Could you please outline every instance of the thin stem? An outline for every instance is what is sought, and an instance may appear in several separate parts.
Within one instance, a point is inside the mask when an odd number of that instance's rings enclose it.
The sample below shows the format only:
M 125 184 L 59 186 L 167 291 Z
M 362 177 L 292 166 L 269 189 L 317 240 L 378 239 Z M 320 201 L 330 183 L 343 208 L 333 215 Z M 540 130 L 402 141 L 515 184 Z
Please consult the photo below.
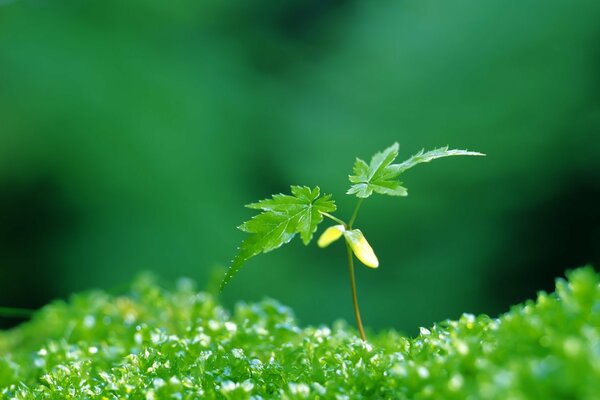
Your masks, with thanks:
M 364 199 L 360 197 L 355 207 L 354 211 L 350 220 L 348 224 L 348 229 L 352 229 L 353 224 L 357 218 L 358 212 L 361 206 Z
M 5 317 L 23 318 L 27 318 L 31 316 L 34 312 L 34 310 L 16 308 L 0 307 L 0 316 Z
M 362 340 L 366 342 L 367 341 L 365 333 L 363 327 L 360 314 L 358 303 L 356 286 L 354 268 L 353 258 L 353 254 L 349 244 L 346 242 L 347 253 L 348 257 L 348 263 L 350 279 L 351 289 L 352 294 L 353 306 L 355 317 L 358 329 Z
M 353 307 L 357 326 L 362 340 L 366 342 L 367 341 L 362 322 L 358 302 L 356 284 L 353 255 L 352 250 L 347 240 L 345 243 L 347 251 L 349 273 Z M 343 225 L 346 229 L 350 230 L 357 217 L 360 208 L 364 199 L 360 198 L 356 205 L 349 223 L 347 224 L 343 221 L 326 212 L 321 212 L 321 214 Z
M 324 216 L 329 218 L 336 222 L 343 225 L 345 227 L 347 227 L 347 225 L 345 222 L 338 218 L 326 212 L 321 212 L 323 211 L 319 212 Z

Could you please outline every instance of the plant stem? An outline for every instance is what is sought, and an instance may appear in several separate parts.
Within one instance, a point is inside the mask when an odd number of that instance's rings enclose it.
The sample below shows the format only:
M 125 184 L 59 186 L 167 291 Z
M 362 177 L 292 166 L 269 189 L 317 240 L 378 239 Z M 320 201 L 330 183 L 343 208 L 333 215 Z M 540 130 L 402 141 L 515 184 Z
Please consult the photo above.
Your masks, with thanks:
M 345 227 L 349 226 L 345 223 L 345 222 L 338 218 L 326 212 L 321 212 L 323 211 L 319 212 L 324 216 L 329 218 L 336 222 L 337 222 Z
M 348 224 L 348 229 L 352 229 L 353 224 L 355 221 L 357 217 L 358 212 L 361 206 L 364 199 L 360 197 L 356 205 L 351 218 Z
M 353 306 L 357 326 L 362 340 L 366 342 L 367 341 L 361 319 L 357 295 L 356 283 L 354 266 L 353 253 L 351 248 L 347 241 L 345 243 L 347 251 L 348 264 L 350 279 L 351 290 Z M 321 212 L 321 214 L 343 225 L 347 230 L 351 230 L 352 226 L 356 219 L 360 208 L 364 199 L 360 198 L 356 205 L 351 218 L 348 224 L 334 216 L 326 212 Z
M 0 307 L 0 316 L 5 317 L 26 318 L 30 317 L 34 312 L 34 310 L 16 308 Z
M 355 317 L 358 329 L 362 340 L 366 342 L 367 341 L 365 333 L 362 324 L 358 303 L 355 276 L 353 258 L 353 254 L 349 244 L 346 242 L 347 253 L 348 257 L 348 263 L 350 279 L 351 289 L 352 294 L 353 306 Z

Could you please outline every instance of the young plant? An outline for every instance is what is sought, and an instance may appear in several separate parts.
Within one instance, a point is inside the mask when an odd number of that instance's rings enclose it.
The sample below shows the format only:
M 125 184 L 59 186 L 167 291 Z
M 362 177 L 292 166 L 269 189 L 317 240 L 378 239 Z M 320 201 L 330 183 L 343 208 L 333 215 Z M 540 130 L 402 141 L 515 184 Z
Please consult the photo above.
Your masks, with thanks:
M 353 175 L 348 176 L 351 184 L 346 194 L 355 195 L 358 199 L 350 220 L 346 222 L 331 214 L 336 211 L 336 205 L 329 194 L 321 196 L 319 187 L 291 186 L 291 195 L 275 194 L 271 198 L 247 205 L 248 208 L 260 210 L 260 213 L 237 227 L 250 235 L 241 244 L 235 257 L 221 284 L 221 291 L 249 259 L 261 253 L 267 253 L 289 242 L 298 234 L 306 246 L 310 243 L 318 226 L 326 217 L 338 223 L 326 229 L 317 241 L 319 247 L 324 248 L 343 236 L 345 240 L 353 306 L 356 322 L 361 338 L 366 341 L 358 304 L 354 267 L 354 255 L 366 266 L 375 269 L 380 265 L 378 259 L 361 230 L 353 227 L 363 201 L 375 193 L 393 196 L 407 196 L 407 190 L 398 179 L 401 174 L 418 164 L 429 162 L 438 158 L 462 155 L 481 156 L 485 154 L 463 150 L 449 150 L 445 147 L 426 152 L 422 150 L 402 163 L 392 164 L 398 155 L 399 145 L 395 143 L 386 149 L 374 155 L 369 164 L 361 159 L 357 158 L 353 168 Z

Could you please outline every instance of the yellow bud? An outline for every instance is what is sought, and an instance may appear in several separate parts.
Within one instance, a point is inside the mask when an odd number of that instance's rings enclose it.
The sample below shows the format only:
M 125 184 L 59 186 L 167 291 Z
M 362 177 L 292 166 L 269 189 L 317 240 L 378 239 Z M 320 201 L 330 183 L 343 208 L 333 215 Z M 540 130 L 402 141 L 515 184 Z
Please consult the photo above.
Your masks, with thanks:
M 345 231 L 344 225 L 336 225 L 330 227 L 326 229 L 320 237 L 317 242 L 318 246 L 322 248 L 326 247 L 332 243 L 340 238 Z
M 356 256 L 362 263 L 368 267 L 373 268 L 377 268 L 379 264 L 378 260 L 373 250 L 367 241 L 362 232 L 358 229 L 343 232 L 346 240 L 349 244 L 352 250 Z

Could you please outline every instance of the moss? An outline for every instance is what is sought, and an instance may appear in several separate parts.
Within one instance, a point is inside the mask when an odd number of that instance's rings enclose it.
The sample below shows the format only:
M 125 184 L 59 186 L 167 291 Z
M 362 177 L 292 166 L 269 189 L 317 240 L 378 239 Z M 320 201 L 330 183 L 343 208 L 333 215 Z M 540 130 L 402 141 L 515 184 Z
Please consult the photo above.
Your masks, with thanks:
M 76 295 L 67 303 L 57 302 L 39 311 L 31 321 L 13 330 L 0 333 L 0 399 L 49 398 L 53 399 L 88 398 L 111 399 L 125 398 L 146 399 L 240 399 L 283 398 L 364 399 L 383 398 L 412 399 L 594 399 L 600 391 L 600 278 L 590 267 L 568 273 L 568 280 L 558 280 L 555 294 L 540 293 L 537 299 L 515 307 L 497 319 L 465 314 L 457 321 L 445 321 L 425 329 L 415 338 L 404 337 L 392 331 L 384 331 L 367 343 L 360 341 L 355 331 L 341 322 L 331 327 L 298 327 L 290 309 L 270 299 L 256 304 L 238 304 L 231 315 L 210 296 L 195 291 L 190 281 L 182 281 L 174 291 L 165 290 L 148 278 L 137 279 L 127 296 L 116 296 L 95 292 Z

